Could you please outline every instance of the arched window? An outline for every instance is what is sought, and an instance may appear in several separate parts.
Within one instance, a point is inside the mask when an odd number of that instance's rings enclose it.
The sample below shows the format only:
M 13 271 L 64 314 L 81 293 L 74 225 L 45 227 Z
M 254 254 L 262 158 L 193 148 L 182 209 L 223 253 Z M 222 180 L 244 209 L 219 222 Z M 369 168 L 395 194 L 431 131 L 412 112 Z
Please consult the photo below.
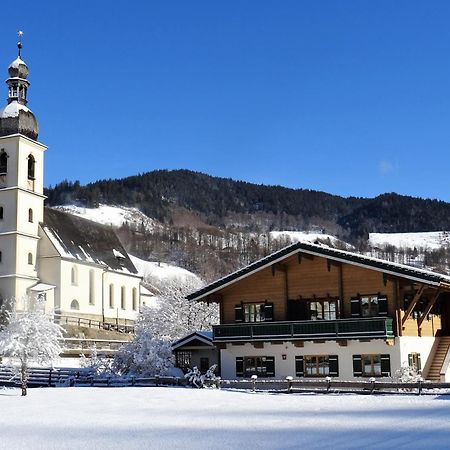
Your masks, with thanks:
M 95 274 L 93 269 L 90 269 L 89 274 L 89 304 L 94 305 L 95 303 Z
M 3 220 L 3 217 L 4 209 L 1 205 L 0 207 L 0 220 Z
M 125 286 L 122 286 L 121 289 L 121 309 L 126 309 L 126 290 Z
M 133 288 L 132 293 L 132 308 L 135 312 L 137 309 L 137 288 Z
M 28 221 L 31 223 L 33 223 L 33 210 L 30 208 L 28 211 Z
M 4 175 L 7 174 L 7 167 L 8 157 L 7 153 L 3 150 L 0 153 L 0 175 Z
M 114 286 L 115 285 L 111 284 L 109 286 L 109 306 L 110 308 L 114 308 Z
M 28 253 L 28 264 L 31 265 L 33 264 L 33 255 L 32 253 Z
M 70 307 L 73 310 L 79 310 L 79 304 L 77 300 L 75 299 L 73 300 L 72 301 Z
M 2 262 L 2 253 L 0 250 L 0 262 Z
M 71 281 L 72 285 L 77 285 L 78 281 L 78 274 L 77 267 L 75 266 L 73 266 L 71 270 Z
M 28 157 L 28 179 L 33 180 L 35 179 L 35 159 L 31 153 Z

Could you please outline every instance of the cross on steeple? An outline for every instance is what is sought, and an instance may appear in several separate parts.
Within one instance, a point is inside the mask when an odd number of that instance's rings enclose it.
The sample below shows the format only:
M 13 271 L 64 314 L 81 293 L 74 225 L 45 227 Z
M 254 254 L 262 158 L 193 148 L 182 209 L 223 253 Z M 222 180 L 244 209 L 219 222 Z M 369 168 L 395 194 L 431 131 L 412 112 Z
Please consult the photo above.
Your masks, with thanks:
M 20 30 L 19 30 L 17 34 L 18 34 L 19 40 L 18 45 L 17 43 L 18 49 L 18 57 L 21 58 L 21 50 L 23 46 L 22 43 L 22 38 L 24 34 L 24 32 Z

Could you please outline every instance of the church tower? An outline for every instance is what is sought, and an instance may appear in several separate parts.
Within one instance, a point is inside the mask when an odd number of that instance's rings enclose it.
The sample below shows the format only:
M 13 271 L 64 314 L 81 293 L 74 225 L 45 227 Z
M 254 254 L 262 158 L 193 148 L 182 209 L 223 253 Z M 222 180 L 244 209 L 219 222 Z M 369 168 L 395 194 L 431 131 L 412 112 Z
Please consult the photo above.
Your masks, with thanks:
M 38 124 L 34 115 L 28 107 L 27 95 L 30 84 L 27 78 L 29 73 L 28 67 L 21 57 L 22 45 L 21 40 L 18 44 L 18 56 L 8 67 L 9 76 L 6 82 L 8 89 L 7 105 L 0 112 L 0 296 L 1 300 L 14 299 L 19 310 L 24 308 L 23 300 L 27 294 L 27 290 L 38 281 L 36 266 L 38 243 L 39 239 L 38 232 L 39 223 L 43 221 L 44 202 L 43 187 L 43 167 L 45 146 L 38 142 Z M 19 32 L 20 39 L 23 33 Z

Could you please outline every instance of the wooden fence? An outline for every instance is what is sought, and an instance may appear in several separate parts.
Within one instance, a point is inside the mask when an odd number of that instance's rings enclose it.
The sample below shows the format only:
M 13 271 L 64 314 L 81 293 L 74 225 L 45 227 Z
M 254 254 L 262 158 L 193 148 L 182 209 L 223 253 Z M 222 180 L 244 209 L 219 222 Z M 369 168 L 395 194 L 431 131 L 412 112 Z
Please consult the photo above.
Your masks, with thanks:
M 250 379 L 230 380 L 219 379 L 214 382 L 206 381 L 205 385 L 214 385 L 220 389 L 227 389 L 248 390 L 258 392 L 289 393 L 344 393 L 371 394 L 432 394 L 437 395 L 450 394 L 450 383 L 421 381 L 413 382 L 378 381 L 369 380 L 355 381 L 342 381 L 330 379 L 312 380 L 303 380 L 297 379 L 285 380 Z M 96 376 L 91 369 L 58 368 L 32 368 L 27 371 L 29 387 L 54 387 L 77 386 L 112 387 L 134 387 L 177 386 L 186 386 L 187 382 L 184 378 L 156 376 L 150 377 L 138 377 Z M 2 366 L 0 370 L 0 386 L 20 387 L 20 379 L 10 367 Z
M 134 321 L 129 321 L 129 323 L 125 320 L 125 324 L 122 324 L 118 321 L 115 323 L 104 322 L 92 319 L 81 317 L 62 315 L 58 314 L 54 314 L 54 321 L 60 325 L 72 325 L 82 327 L 100 329 L 111 331 L 115 331 L 123 333 L 127 333 L 134 334 Z

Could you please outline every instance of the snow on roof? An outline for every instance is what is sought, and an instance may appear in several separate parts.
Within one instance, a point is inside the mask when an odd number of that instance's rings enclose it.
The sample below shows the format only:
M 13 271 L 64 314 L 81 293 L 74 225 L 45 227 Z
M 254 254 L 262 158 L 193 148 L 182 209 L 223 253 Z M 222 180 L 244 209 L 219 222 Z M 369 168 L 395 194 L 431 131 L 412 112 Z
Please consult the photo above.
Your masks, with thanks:
M 1 109 L 0 110 L 0 118 L 11 118 L 18 117 L 20 112 L 20 111 L 29 112 L 30 112 L 30 109 L 16 101 L 13 101 L 5 107 Z
M 115 249 L 111 250 L 113 251 L 113 255 L 117 258 L 121 259 L 125 259 L 125 256 L 119 251 Z
M 60 255 L 64 257 L 97 264 L 105 266 L 112 270 L 135 274 L 138 272 L 114 232 L 110 227 L 103 225 L 60 211 L 48 208 L 44 208 L 44 221 L 42 228 Z M 114 252 L 121 255 L 119 259 Z
M 21 65 L 25 65 L 26 67 L 26 63 L 19 57 L 18 57 L 10 64 L 9 68 L 17 69 Z
M 34 286 L 30 288 L 30 291 L 41 292 L 47 291 L 55 288 L 56 286 L 48 284 L 43 283 L 39 283 Z
M 185 345 L 190 343 L 195 340 L 200 341 L 204 344 L 212 347 L 214 346 L 212 342 L 213 335 L 212 331 L 196 331 L 189 334 L 176 341 L 172 345 L 172 350 L 174 350 Z

